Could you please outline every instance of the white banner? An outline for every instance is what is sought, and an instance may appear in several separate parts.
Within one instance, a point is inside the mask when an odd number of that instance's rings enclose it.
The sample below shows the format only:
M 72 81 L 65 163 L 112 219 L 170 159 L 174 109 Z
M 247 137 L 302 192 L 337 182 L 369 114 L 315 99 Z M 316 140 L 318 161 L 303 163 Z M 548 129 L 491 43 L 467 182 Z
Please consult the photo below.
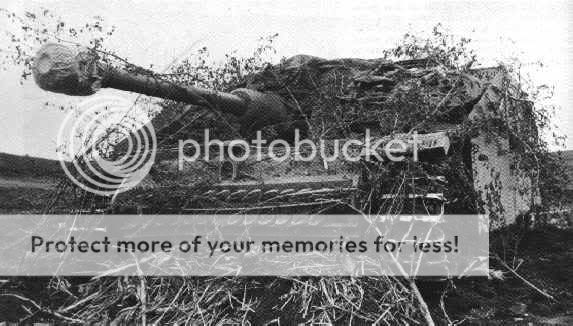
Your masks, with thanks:
M 489 261 L 488 221 L 484 215 L 451 215 L 435 216 L 413 215 L 384 216 L 342 215 L 46 215 L 0 215 L 0 275 L 44 276 L 61 275 L 89 275 L 222 276 L 226 275 L 261 276 L 375 276 L 379 275 L 412 276 L 487 276 Z

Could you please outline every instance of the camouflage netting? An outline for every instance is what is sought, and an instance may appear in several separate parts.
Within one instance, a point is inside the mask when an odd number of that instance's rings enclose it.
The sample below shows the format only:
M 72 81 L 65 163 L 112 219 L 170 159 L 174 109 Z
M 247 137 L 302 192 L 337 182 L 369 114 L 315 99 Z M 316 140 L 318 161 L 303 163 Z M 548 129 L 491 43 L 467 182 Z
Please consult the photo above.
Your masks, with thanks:
M 291 110 L 299 114 L 300 123 L 296 126 L 309 129 L 309 137 L 332 138 L 352 137 L 364 132 L 365 128 L 376 129 L 382 136 L 399 132 L 408 132 L 415 127 L 418 132 L 426 132 L 443 129 L 462 123 L 486 89 L 488 83 L 472 74 L 449 70 L 428 60 L 412 60 L 393 63 L 380 59 L 348 59 L 328 60 L 305 55 L 298 55 L 285 60 L 277 65 L 269 66 L 261 72 L 247 77 L 243 83 L 230 87 L 229 91 L 235 88 L 244 87 L 279 95 L 289 103 Z M 176 110 L 165 110 L 156 119 L 158 128 L 167 126 L 166 133 L 178 131 L 177 127 L 184 123 L 177 118 L 179 113 L 190 111 L 196 112 L 200 109 L 187 107 Z M 193 134 L 195 123 L 185 130 L 180 130 L 180 134 Z M 176 126 L 169 126 L 172 120 L 177 120 Z M 227 120 L 233 124 L 233 117 L 229 116 Z M 210 119 L 201 119 L 203 123 Z M 202 137 L 197 133 L 194 137 Z M 215 120 L 218 114 L 213 114 Z
M 430 129 L 417 125 L 427 119 L 448 92 L 455 92 L 449 95 L 459 102 L 447 101 L 439 105 L 446 109 L 470 102 L 479 96 L 479 81 L 466 78 L 464 84 L 456 85 L 457 76 L 450 74 L 426 60 L 392 63 L 381 60 L 344 59 L 336 60 L 328 60 L 303 55 L 293 57 L 252 77 L 245 85 L 258 90 L 277 93 L 293 102 L 296 109 L 300 109 L 309 120 L 310 136 L 329 138 L 338 138 L 353 137 L 364 132 L 365 127 L 384 135 L 409 131 L 416 126 L 419 132 L 441 129 L 435 123 Z M 446 119 L 440 119 L 433 122 L 457 123 Z

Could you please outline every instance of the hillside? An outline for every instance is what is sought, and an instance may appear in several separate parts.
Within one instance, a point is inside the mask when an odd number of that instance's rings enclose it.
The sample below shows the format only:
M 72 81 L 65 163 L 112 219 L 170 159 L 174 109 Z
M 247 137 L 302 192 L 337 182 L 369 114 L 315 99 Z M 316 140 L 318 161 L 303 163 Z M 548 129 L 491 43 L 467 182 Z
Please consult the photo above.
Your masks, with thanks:
M 52 194 L 53 189 L 55 188 L 59 179 L 65 176 L 59 162 L 55 160 L 34 157 L 0 153 L 0 214 L 21 213 L 36 213 L 41 211 Z
M 0 153 L 0 176 L 7 177 L 59 177 L 64 175 L 60 165 L 59 161 L 35 157 L 15 155 L 4 153 Z

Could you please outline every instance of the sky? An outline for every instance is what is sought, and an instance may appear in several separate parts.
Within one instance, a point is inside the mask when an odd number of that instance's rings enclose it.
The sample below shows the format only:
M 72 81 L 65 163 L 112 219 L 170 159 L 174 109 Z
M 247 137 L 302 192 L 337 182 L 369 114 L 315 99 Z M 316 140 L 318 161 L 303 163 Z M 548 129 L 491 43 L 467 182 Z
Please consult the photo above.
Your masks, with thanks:
M 532 77 L 539 83 L 546 83 L 555 86 L 554 104 L 561 107 L 554 119 L 561 134 L 568 136 L 567 147 L 573 150 L 573 83 L 571 71 L 573 55 L 570 16 L 573 11 L 573 2 L 552 0 L 540 1 L 426 1 L 422 0 L 380 1 L 209 1 L 95 0 L 19 1 L 3 0 L 0 7 L 19 12 L 47 7 L 70 23 L 80 23 L 96 15 L 103 17 L 107 25 L 116 25 L 116 31 L 106 44 L 134 63 L 143 66 L 153 65 L 159 71 L 175 60 L 206 46 L 216 59 L 236 49 L 239 54 L 247 55 L 255 48 L 258 38 L 279 33 L 275 44 L 279 58 L 300 54 L 307 54 L 327 58 L 353 57 L 370 58 L 380 57 L 383 49 L 393 46 L 406 32 L 428 32 L 439 22 L 453 34 L 472 38 L 473 47 L 481 58 L 492 63 L 517 55 L 525 63 L 544 62 L 543 72 L 532 69 Z M 70 104 L 70 98 L 41 91 L 31 80 L 19 85 L 21 67 L 10 67 L 5 71 L 0 71 L 0 131 L 0 152 L 51 158 L 56 158 L 56 136 L 65 114 L 53 107 L 43 107 L 43 102 Z M 0 19 L 0 31 L 6 28 L 7 21 Z

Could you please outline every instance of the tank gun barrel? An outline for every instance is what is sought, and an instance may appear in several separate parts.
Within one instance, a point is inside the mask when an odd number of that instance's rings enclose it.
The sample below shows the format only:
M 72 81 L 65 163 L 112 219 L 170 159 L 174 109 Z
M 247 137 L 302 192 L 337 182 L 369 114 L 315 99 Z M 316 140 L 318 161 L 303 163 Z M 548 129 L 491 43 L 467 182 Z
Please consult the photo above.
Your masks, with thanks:
M 145 75 L 128 73 L 124 71 L 112 69 L 108 69 L 101 81 L 101 88 L 111 88 L 138 93 L 154 97 L 162 98 L 194 105 L 211 106 L 219 109 L 224 112 L 230 113 L 239 116 L 243 115 L 246 110 L 246 104 L 244 100 L 237 95 L 191 86 L 181 86 L 168 81 Z
M 35 57 L 32 69 L 35 82 L 42 89 L 53 92 L 76 96 L 84 96 L 94 94 L 101 88 L 111 88 L 138 93 L 195 105 L 209 106 L 219 110 L 239 117 L 242 127 L 251 130 L 256 127 L 284 122 L 289 120 L 288 106 L 276 95 L 263 93 L 248 89 L 238 89 L 228 93 L 197 87 L 179 85 L 156 77 L 115 68 L 108 64 L 99 60 L 97 54 L 87 49 L 69 47 L 59 44 L 50 43 L 41 47 Z

